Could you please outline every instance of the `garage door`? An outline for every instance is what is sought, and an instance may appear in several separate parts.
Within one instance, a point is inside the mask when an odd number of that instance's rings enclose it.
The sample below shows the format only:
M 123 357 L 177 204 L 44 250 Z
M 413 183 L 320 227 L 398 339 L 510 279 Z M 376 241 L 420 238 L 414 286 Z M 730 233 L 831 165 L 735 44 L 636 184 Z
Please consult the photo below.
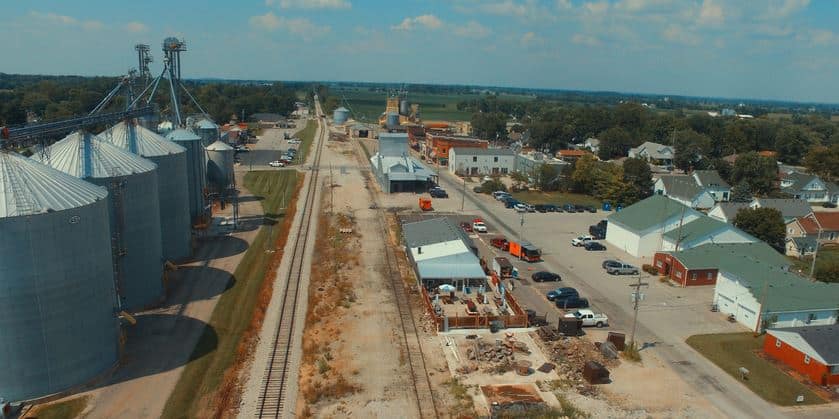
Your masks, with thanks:
M 723 312 L 729 314 L 736 314 L 736 305 L 735 301 L 731 298 L 723 294 L 718 294 L 719 297 L 718 302 L 719 309 Z
M 736 315 L 737 319 L 742 323 L 746 324 L 750 324 L 756 321 L 756 313 L 752 310 L 738 303 L 738 311 Z

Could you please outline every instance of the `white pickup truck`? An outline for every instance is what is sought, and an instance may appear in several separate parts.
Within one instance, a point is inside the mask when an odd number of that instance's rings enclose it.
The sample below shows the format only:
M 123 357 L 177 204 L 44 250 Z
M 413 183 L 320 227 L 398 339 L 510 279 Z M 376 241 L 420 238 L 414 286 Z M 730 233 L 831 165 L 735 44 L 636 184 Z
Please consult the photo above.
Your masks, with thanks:
M 582 326 L 594 326 L 599 328 L 601 327 L 608 326 L 608 317 L 604 314 L 595 314 L 592 310 L 586 309 L 580 309 L 567 314 L 563 317 L 570 318 L 576 318 L 582 320 Z

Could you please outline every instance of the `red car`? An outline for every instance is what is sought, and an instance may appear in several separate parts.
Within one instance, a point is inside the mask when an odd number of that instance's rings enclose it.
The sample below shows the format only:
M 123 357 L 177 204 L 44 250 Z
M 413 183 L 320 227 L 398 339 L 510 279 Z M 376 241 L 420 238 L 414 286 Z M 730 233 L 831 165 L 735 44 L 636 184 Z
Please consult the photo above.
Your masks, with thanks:
M 495 237 L 490 240 L 490 242 L 491 246 L 495 247 L 503 251 L 509 251 L 509 243 L 507 239 L 503 237 Z
M 466 222 L 462 222 L 461 224 L 460 222 L 460 226 L 465 232 L 469 232 L 469 233 L 473 232 L 473 229 L 471 223 Z

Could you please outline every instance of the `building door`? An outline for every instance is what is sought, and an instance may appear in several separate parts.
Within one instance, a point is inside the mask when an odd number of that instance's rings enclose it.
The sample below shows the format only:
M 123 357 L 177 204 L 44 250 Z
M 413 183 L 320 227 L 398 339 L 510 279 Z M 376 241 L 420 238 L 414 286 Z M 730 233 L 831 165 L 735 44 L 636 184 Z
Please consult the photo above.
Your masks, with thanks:
M 477 175 L 478 173 L 478 169 L 477 167 L 473 167 L 471 168 L 470 169 L 470 175 Z

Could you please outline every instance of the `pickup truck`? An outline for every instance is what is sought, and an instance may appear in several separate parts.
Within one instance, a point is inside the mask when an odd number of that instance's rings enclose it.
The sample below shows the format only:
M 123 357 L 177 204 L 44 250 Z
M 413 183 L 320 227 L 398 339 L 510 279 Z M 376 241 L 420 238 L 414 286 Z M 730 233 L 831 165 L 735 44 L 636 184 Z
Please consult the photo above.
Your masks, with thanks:
M 582 326 L 592 326 L 600 328 L 608 325 L 608 318 L 605 314 L 595 313 L 591 310 L 587 309 L 580 309 L 567 314 L 563 317 L 570 318 L 576 318 L 582 320 Z
M 580 247 L 584 246 L 585 243 L 594 239 L 591 235 L 581 235 L 576 238 L 572 239 L 571 244 L 572 246 L 576 247 Z
M 608 266 L 606 269 L 607 273 L 614 275 L 637 275 L 639 272 L 638 268 L 632 265 L 622 263 L 620 266 Z

